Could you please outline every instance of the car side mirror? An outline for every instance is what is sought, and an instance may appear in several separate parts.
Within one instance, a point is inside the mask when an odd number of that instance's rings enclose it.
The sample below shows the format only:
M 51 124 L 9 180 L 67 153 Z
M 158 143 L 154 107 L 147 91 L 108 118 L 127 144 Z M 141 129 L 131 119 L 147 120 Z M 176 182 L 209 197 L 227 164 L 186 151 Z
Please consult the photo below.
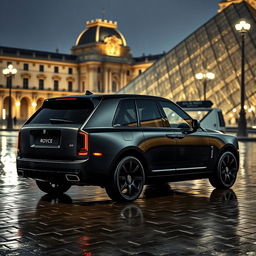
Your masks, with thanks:
M 194 119 L 192 119 L 192 127 L 193 131 L 197 131 L 200 127 L 200 122 L 198 120 Z

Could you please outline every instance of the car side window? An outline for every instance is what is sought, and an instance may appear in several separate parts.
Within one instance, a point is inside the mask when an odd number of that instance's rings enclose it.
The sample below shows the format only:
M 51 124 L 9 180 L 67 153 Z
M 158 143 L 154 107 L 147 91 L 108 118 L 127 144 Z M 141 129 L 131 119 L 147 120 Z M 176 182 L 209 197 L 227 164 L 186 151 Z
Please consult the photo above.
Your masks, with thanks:
M 164 101 L 160 101 L 160 103 L 165 114 L 169 123 L 171 128 L 191 128 L 192 126 L 191 120 L 192 120 L 189 115 L 188 115 L 177 106 L 176 105 L 171 103 L 172 102 Z
M 144 127 L 164 127 L 163 120 L 162 122 L 162 117 L 156 102 L 151 100 L 137 100 L 136 102 L 140 121 L 140 125 Z
M 126 126 L 130 127 L 137 126 L 137 116 L 136 111 L 135 104 L 134 100 L 121 100 L 117 108 L 116 114 L 114 119 L 113 126 L 119 126 L 121 127 Z

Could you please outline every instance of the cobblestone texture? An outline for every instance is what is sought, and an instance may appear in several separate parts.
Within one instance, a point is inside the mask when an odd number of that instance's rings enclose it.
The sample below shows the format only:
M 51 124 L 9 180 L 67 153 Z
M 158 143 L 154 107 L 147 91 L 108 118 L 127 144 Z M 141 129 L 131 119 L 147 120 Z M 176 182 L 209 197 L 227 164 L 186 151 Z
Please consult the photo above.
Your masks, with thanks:
M 241 166 L 237 182 L 231 191 L 213 190 L 207 180 L 180 182 L 158 187 L 146 187 L 141 197 L 133 203 L 116 204 L 110 200 L 103 189 L 96 187 L 72 187 L 64 196 L 57 198 L 53 198 L 39 191 L 32 180 L 18 179 L 16 175 L 15 158 L 15 152 L 16 136 L 0 136 L 1 149 L 0 184 L 0 255 L 17 256 L 46 256 L 82 255 L 86 256 L 97 255 L 188 255 L 246 255 L 251 256 L 256 255 L 256 166 L 256 144 L 250 142 L 240 143 L 241 159 Z

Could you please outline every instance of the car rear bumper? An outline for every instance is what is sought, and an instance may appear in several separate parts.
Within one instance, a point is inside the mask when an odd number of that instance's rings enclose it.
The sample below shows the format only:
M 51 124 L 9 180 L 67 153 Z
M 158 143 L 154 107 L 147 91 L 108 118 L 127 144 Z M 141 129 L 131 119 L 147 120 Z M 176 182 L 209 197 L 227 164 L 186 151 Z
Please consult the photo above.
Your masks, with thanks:
M 88 159 L 70 161 L 64 160 L 51 160 L 41 159 L 21 158 L 17 157 L 17 170 L 18 176 L 28 178 L 53 182 L 68 182 L 74 184 L 85 184 L 89 182 L 89 179 L 87 171 L 87 163 Z

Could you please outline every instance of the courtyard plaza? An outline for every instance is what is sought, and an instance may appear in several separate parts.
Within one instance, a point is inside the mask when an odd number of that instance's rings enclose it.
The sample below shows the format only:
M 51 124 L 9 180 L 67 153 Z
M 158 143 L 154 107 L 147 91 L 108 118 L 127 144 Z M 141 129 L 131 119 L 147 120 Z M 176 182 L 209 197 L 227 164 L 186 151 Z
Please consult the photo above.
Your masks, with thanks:
M 0 255 L 16 256 L 65 255 L 188 255 L 256 255 L 256 158 L 256 143 L 252 141 L 240 141 L 240 168 L 236 183 L 230 190 L 217 190 L 212 187 L 207 180 L 188 181 L 165 184 L 158 186 L 146 186 L 140 198 L 132 203 L 115 203 L 109 199 L 102 187 L 83 187 L 73 186 L 65 195 L 58 197 L 52 197 L 39 191 L 34 181 L 17 177 L 15 160 L 16 154 L 17 132 L 7 132 L 1 131 L 0 137 Z

